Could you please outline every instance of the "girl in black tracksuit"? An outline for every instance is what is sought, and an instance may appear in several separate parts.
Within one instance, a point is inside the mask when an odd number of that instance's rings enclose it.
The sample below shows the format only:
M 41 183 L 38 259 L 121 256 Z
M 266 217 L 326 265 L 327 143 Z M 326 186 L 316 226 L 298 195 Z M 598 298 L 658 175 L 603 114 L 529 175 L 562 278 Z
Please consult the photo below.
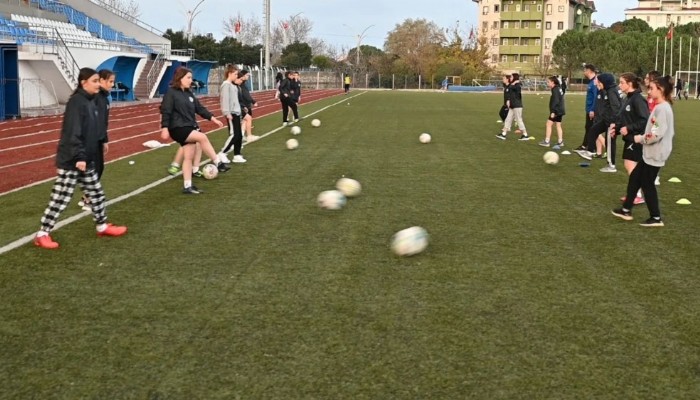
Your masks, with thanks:
M 620 89 L 628 95 L 622 106 L 616 122 L 612 126 L 616 135 L 622 135 L 624 146 L 623 154 L 624 166 L 629 176 L 636 166 L 642 159 L 642 143 L 635 143 L 635 135 L 643 135 L 646 124 L 650 114 L 648 104 L 646 100 L 641 93 L 641 80 L 635 75 L 631 73 L 625 73 L 620 76 Z M 635 204 L 640 204 L 644 202 L 641 190 L 634 201 Z
M 499 116 L 502 121 L 506 119 L 508 112 L 508 95 L 509 91 L 508 90 L 510 82 L 510 76 L 505 74 L 502 81 L 503 87 L 503 94 L 504 98 L 502 107 L 499 111 Z
M 591 127 L 587 132 L 587 150 L 579 152 L 580 156 L 589 160 L 593 158 L 602 158 L 603 148 L 605 145 L 605 136 L 611 124 L 614 123 L 621 106 L 621 100 L 617 85 L 614 76 L 608 73 L 603 73 L 596 76 L 596 84 L 599 90 L 597 95 L 594 121 Z M 612 139 L 608 151 L 608 160 L 611 165 L 614 165 L 615 142 Z
M 287 126 L 288 122 L 289 109 L 291 108 L 293 112 L 294 118 L 296 121 L 298 118 L 298 112 L 296 103 L 293 101 L 294 89 L 291 74 L 288 70 L 285 74 L 285 77 L 280 84 L 279 90 L 280 96 L 279 96 L 282 107 L 283 115 L 283 126 Z
M 556 76 L 549 76 L 547 83 L 551 91 L 551 95 L 549 105 L 550 114 L 546 126 L 545 140 L 538 144 L 545 147 L 549 147 L 552 129 L 552 126 L 556 125 L 558 139 L 557 146 L 561 147 L 564 145 L 563 138 L 562 120 L 565 113 L 565 108 L 564 93 Z
M 91 68 L 83 68 L 79 71 L 78 86 L 66 105 L 56 157 L 57 177 L 53 187 L 49 204 L 41 219 L 41 227 L 34 240 L 36 246 L 48 249 L 55 249 L 60 245 L 49 237 L 60 215 L 70 202 L 76 186 L 79 185 L 90 201 L 90 205 L 98 236 L 120 236 L 126 233 L 127 227 L 108 224 L 105 209 L 105 195 L 96 170 L 96 161 L 101 151 L 101 132 L 103 128 L 95 101 L 100 89 L 99 74 Z

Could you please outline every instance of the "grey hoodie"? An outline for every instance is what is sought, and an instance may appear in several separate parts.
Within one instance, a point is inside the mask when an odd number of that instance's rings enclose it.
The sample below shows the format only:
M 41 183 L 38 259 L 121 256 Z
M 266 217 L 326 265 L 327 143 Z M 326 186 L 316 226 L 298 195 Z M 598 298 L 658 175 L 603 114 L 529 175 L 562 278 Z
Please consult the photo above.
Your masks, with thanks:
M 643 159 L 646 164 L 662 168 L 672 152 L 672 140 L 675 132 L 674 127 L 674 117 L 672 109 L 668 101 L 656 106 L 652 112 L 646 125 L 645 134 L 641 136 L 641 142 L 643 145 Z
M 220 88 L 220 104 L 222 113 L 225 117 L 230 114 L 241 115 L 241 107 L 239 101 L 238 91 L 238 87 L 226 79 L 222 84 Z

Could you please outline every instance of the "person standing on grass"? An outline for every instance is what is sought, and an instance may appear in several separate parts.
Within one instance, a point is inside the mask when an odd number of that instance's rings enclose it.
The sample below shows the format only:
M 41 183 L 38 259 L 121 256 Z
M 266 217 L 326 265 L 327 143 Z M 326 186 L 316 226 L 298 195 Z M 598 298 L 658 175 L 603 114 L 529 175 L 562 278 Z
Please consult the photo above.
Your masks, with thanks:
M 551 91 L 549 106 L 550 113 L 546 124 L 545 139 L 538 145 L 545 147 L 550 147 L 550 140 L 553 126 L 556 126 L 558 138 L 558 142 L 553 148 L 559 149 L 564 146 L 563 137 L 562 119 L 565 114 L 565 106 L 564 93 L 556 76 L 550 76 L 547 81 L 547 84 Z
M 645 198 L 650 217 L 639 225 L 647 227 L 660 227 L 664 226 L 660 211 L 658 195 L 654 181 L 660 170 L 668 159 L 672 151 L 672 143 L 675 132 L 673 111 L 671 107 L 673 91 L 673 84 L 670 76 L 658 78 L 650 83 L 649 92 L 653 98 L 657 101 L 657 105 L 648 120 L 643 135 L 634 135 L 634 142 L 642 145 L 642 159 L 635 167 L 629 177 L 627 188 L 627 195 L 622 207 L 612 210 L 612 215 L 628 221 L 633 220 L 631 211 L 634 205 L 633 200 L 637 192 L 641 188 Z
M 517 121 L 518 127 L 522 132 L 522 134 L 518 140 L 525 141 L 529 140 L 525 125 L 522 116 L 523 112 L 522 91 L 522 87 L 518 73 L 513 73 L 510 77 L 509 85 L 507 89 L 508 93 L 508 100 L 505 102 L 509 109 L 503 128 L 501 133 L 496 135 L 497 139 L 505 140 L 507 134 L 510 130 L 514 119 Z
M 683 87 L 684 89 L 682 78 L 681 80 L 680 75 L 676 80 L 675 89 L 676 87 L 676 98 L 677 100 L 681 100 L 682 98 Z
M 115 78 L 115 74 L 111 70 L 103 69 L 98 72 L 100 87 L 99 93 L 95 97 L 95 101 L 99 116 L 100 125 L 99 140 L 99 149 L 95 163 L 96 172 L 100 181 L 104 170 L 104 157 L 107 153 L 109 149 L 108 142 L 108 124 L 111 101 L 111 97 L 110 92 L 114 86 Z M 92 211 L 89 203 L 89 199 L 84 193 L 82 199 L 78 204 L 84 211 Z
M 229 134 L 221 151 L 218 155 L 220 160 L 225 163 L 231 163 L 226 155 L 233 146 L 234 156 L 234 161 L 238 157 L 242 158 L 241 152 L 242 146 L 241 107 L 239 102 L 238 87 L 233 82 L 238 78 L 238 68 L 230 64 L 225 69 L 226 77 L 220 88 L 220 105 L 222 113 L 228 124 L 228 130 Z
M 298 71 L 294 71 L 292 77 L 292 89 L 293 89 L 291 97 L 298 111 L 298 105 L 301 100 L 302 84 L 300 79 L 300 75 Z M 296 112 L 294 122 L 298 122 L 299 118 Z
M 279 88 L 281 83 L 284 78 L 284 75 L 281 73 L 283 72 L 277 72 L 276 76 L 275 77 L 275 94 L 274 98 L 277 100 L 279 100 Z
M 645 76 L 644 80 L 644 84 L 648 91 L 651 82 L 660 77 L 660 72 L 653 70 L 648 72 Z M 653 111 L 656 105 L 656 100 L 653 99 L 649 93 L 647 93 L 647 102 L 650 114 Z M 655 181 L 655 185 L 660 185 L 660 175 L 658 175 Z
M 349 93 L 351 85 L 352 80 L 349 74 L 345 74 L 344 81 L 344 91 L 346 95 Z
M 252 134 L 253 120 L 253 108 L 258 105 L 256 101 L 252 96 L 248 88 L 247 83 L 250 77 L 249 71 L 244 69 L 239 72 L 238 81 L 235 83 L 238 85 L 239 93 L 239 101 L 241 105 L 242 115 L 242 122 L 246 140 L 247 143 L 251 143 L 260 138 Z M 238 158 L 234 157 L 233 163 L 245 163 L 246 161 L 242 156 Z
M 293 73 L 288 71 L 285 75 L 286 76 L 280 85 L 279 91 L 280 93 L 280 100 L 282 104 L 282 108 L 283 126 L 288 125 L 289 109 L 292 109 L 295 123 L 298 119 L 298 111 L 297 107 L 296 102 L 293 101 L 294 89 L 293 77 Z
M 182 169 L 184 183 L 183 194 L 199 194 L 203 192 L 192 184 L 193 163 L 198 145 L 217 166 L 220 173 L 231 169 L 219 159 L 207 136 L 199 130 L 196 121 L 196 114 L 215 123 L 218 127 L 223 127 L 222 123 L 217 119 L 204 107 L 190 90 L 192 79 L 192 71 L 181 66 L 175 72 L 171 84 L 162 101 L 160 109 L 161 113 L 161 139 L 166 140 L 170 138 L 180 144 L 183 156 Z
M 508 105 L 508 101 L 510 80 L 510 75 L 504 75 L 502 79 L 503 89 L 503 94 L 504 98 L 502 107 L 499 111 L 499 116 L 501 120 L 497 122 L 504 121 L 507 117 L 509 109 Z
M 620 112 L 617 121 L 611 125 L 611 135 L 622 135 L 624 147 L 623 154 L 624 166 L 629 176 L 642 158 L 642 145 L 635 141 L 635 136 L 644 134 L 644 129 L 650 114 L 647 102 L 641 94 L 640 78 L 630 72 L 620 75 L 619 84 L 621 91 L 627 95 Z M 638 191 L 634 200 L 634 204 L 640 204 L 645 203 L 641 191 Z M 625 201 L 626 197 L 624 197 L 620 200 Z
M 65 109 L 60 138 L 56 155 L 57 177 L 53 187 L 50 200 L 41 220 L 41 227 L 34 239 L 35 246 L 47 249 L 55 249 L 60 246 L 50 236 L 60 215 L 69 204 L 75 190 L 76 185 L 80 185 L 81 189 L 88 197 L 98 236 L 121 236 L 127 232 L 127 227 L 108 224 L 105 209 L 105 196 L 96 167 L 96 162 L 100 157 L 102 124 L 100 114 L 94 100 L 100 90 L 100 78 L 97 72 L 90 68 L 82 68 L 79 72 L 77 87 L 69 99 Z
M 608 73 L 602 73 L 597 76 L 595 80 L 598 90 L 594 122 L 588 132 L 588 137 L 586 140 L 588 145 L 587 150 L 575 150 L 581 157 L 588 160 L 595 158 L 604 158 L 603 153 L 606 142 L 606 136 L 609 140 L 608 146 L 608 162 L 609 170 L 602 172 L 616 172 L 615 165 L 615 142 L 608 132 L 610 126 L 616 119 L 620 109 L 621 100 L 617 85 L 614 76 Z
M 595 81 L 596 79 L 596 67 L 591 64 L 585 64 L 584 69 L 584 75 L 589 81 L 586 96 L 586 112 L 585 127 L 582 144 L 575 150 L 580 151 L 585 151 L 588 149 L 587 134 L 594 122 L 595 116 L 596 101 L 598 94 L 598 88 Z

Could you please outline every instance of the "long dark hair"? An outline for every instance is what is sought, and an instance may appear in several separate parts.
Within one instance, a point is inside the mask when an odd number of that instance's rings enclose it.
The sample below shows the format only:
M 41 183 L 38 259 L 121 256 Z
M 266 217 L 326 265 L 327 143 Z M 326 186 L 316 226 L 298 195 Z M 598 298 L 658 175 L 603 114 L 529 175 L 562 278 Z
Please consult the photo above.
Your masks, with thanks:
M 102 69 L 97 73 L 99 74 L 99 78 L 104 80 L 108 80 L 110 77 L 115 76 L 115 73 L 112 71 L 108 69 Z
M 624 73 L 620 75 L 620 79 L 622 79 L 626 82 L 630 84 L 634 90 L 636 90 L 640 89 L 641 85 L 641 79 L 638 77 L 633 73 L 627 72 L 629 73 Z
M 193 72 L 189 69 L 185 67 L 179 67 L 175 72 L 172 80 L 169 86 L 178 89 L 182 89 L 180 80 L 185 77 L 188 73 L 192 73 Z
M 673 86 L 672 77 L 668 75 L 662 77 L 658 77 L 652 81 L 663 93 L 665 100 L 671 104 L 673 104 L 672 94 L 673 92 Z
M 91 77 L 98 74 L 98 72 L 91 68 L 86 67 L 80 69 L 77 81 L 77 85 L 73 93 L 77 93 L 80 88 L 81 90 L 83 82 L 88 80 Z

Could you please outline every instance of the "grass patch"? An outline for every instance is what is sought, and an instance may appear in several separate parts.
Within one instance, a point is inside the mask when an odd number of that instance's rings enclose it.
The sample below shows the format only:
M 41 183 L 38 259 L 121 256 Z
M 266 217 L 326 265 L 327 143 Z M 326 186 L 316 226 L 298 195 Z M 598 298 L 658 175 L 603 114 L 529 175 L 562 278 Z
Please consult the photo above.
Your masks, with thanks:
M 248 162 L 213 181 L 197 182 L 204 196 L 181 196 L 179 178 L 109 208 L 111 220 L 129 225 L 130 234 L 118 239 L 96 238 L 89 217 L 55 232 L 63 248 L 52 253 L 27 246 L 0 256 L 0 374 L 2 398 L 130 398 L 187 399 L 271 398 L 695 398 L 700 391 L 700 279 L 698 246 L 692 239 L 700 220 L 694 206 L 674 205 L 681 196 L 698 203 L 694 156 L 700 140 L 690 132 L 700 122 L 691 102 L 676 103 L 677 135 L 671 160 L 662 171 L 661 204 L 667 227 L 648 230 L 616 219 L 608 213 L 625 190 L 626 176 L 578 167 L 577 155 L 564 156 L 556 167 L 542 163 L 543 149 L 535 144 L 494 139 L 500 95 L 370 92 L 319 113 L 323 126 L 314 128 L 304 119 L 299 150 L 286 151 L 287 128 L 243 149 Z M 105 185 L 111 198 L 162 177 L 174 149 L 151 152 L 108 166 Z M 48 197 L 50 183 L 2 197 L 3 243 L 34 231 Z M 364 191 L 340 212 L 324 212 L 315 206 L 315 197 L 343 175 L 360 180 Z M 432 242 L 423 255 L 398 259 L 388 251 L 391 234 L 414 224 L 426 227 Z M 582 138 L 583 96 L 568 96 L 565 141 L 570 149 Z M 540 141 L 547 112 L 547 96 L 528 95 L 525 112 L 529 133 Z M 277 115 L 255 121 L 257 133 L 277 125 Z M 337 101 L 338 97 L 303 108 L 302 114 Z M 418 134 L 430 131 L 434 142 L 420 145 Z M 646 218 L 645 206 L 634 211 L 637 221 Z M 680 185 L 664 182 L 672 175 L 684 180 Z M 222 132 L 212 137 L 222 143 Z

